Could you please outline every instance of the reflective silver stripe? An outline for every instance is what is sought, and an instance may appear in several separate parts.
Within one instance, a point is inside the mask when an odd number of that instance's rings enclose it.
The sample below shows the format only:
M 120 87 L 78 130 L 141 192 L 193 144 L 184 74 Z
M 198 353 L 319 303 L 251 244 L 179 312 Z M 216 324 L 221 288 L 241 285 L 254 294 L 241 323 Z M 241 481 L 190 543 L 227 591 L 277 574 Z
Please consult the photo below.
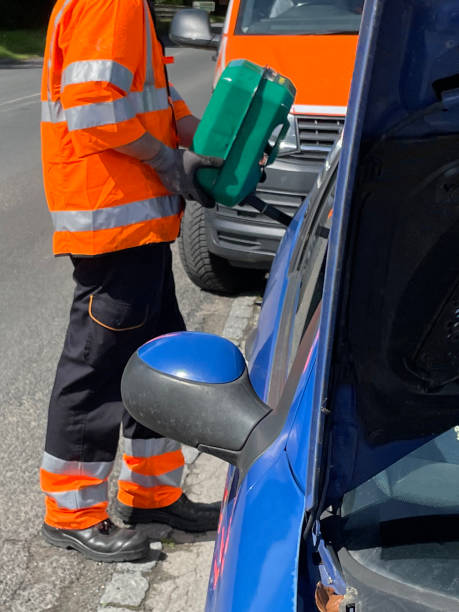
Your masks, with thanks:
M 146 488 L 151 488 L 159 486 L 165 486 L 180 487 L 183 470 L 182 467 L 158 476 L 146 476 L 130 470 L 124 463 L 119 474 L 119 480 L 122 481 L 132 482 Z
M 41 121 L 44 122 L 58 123 L 66 121 L 63 108 L 60 102 L 45 101 L 41 103 Z
M 66 0 L 64 3 L 64 4 L 61 9 L 56 16 L 54 23 L 54 27 L 57 28 L 57 26 L 63 15 L 65 9 L 70 2 L 72 0 Z
M 110 102 L 105 102 L 92 104 L 69 108 L 64 111 L 68 126 L 68 131 L 73 131 L 106 125 L 119 123 L 134 118 L 136 113 L 126 97 Z
M 88 476 L 103 480 L 107 479 L 113 467 L 113 462 L 88 462 L 68 461 L 57 458 L 45 452 L 43 456 L 42 465 L 41 464 L 42 469 L 54 474 L 62 474 L 76 476 Z
M 71 1 L 72 0 L 66 0 L 63 5 L 60 11 L 58 12 L 54 21 L 54 28 L 51 41 L 50 48 L 50 54 L 48 62 L 48 80 L 47 84 L 48 94 L 48 99 L 51 100 L 51 76 L 52 58 L 53 60 L 52 54 L 54 49 L 57 30 L 57 27 L 61 19 L 66 8 Z
M 105 482 L 98 485 L 86 487 L 78 490 L 74 490 L 59 492 L 51 492 L 45 491 L 46 495 L 54 499 L 60 507 L 72 510 L 86 508 L 93 506 L 100 503 L 108 501 L 108 483 Z
M 182 98 L 179 93 L 175 88 L 174 86 L 170 85 L 170 92 L 172 100 L 173 101 L 181 101 L 182 99 Z
M 63 73 L 61 87 L 62 91 L 67 85 L 101 81 L 108 82 L 121 89 L 126 92 L 129 92 L 132 82 L 134 76 L 132 72 L 120 63 L 109 60 L 87 60 L 74 62 L 67 66 Z
M 140 92 L 132 92 L 128 95 L 128 99 L 137 114 L 167 109 L 168 107 L 168 94 L 166 88 L 157 88 L 150 85 Z
M 52 58 L 49 59 L 48 92 L 48 102 L 42 102 L 42 122 L 57 123 L 67 121 L 69 131 L 114 124 L 134 118 L 138 114 L 168 109 L 168 93 L 166 88 L 156 88 L 154 83 L 152 30 L 148 5 L 144 0 L 144 8 L 146 35 L 146 77 L 143 92 L 131 92 L 126 96 L 112 102 L 105 102 L 85 105 L 69 108 L 64 111 L 60 101 L 50 102 L 50 73 L 52 65 Z M 111 82 L 125 91 L 129 91 L 132 84 L 133 76 L 132 72 L 117 62 L 109 60 L 85 60 L 71 63 L 64 71 L 61 85 L 62 89 L 69 84 L 101 80 Z M 71 0 L 67 0 L 56 17 L 55 22 L 54 40 L 58 23 L 62 17 L 64 10 Z
M 291 109 L 292 112 L 298 114 L 308 114 L 331 115 L 345 115 L 347 111 L 347 106 L 334 106 L 312 105 L 306 105 L 294 104 Z
M 141 458 L 146 458 L 162 454 L 176 451 L 181 449 L 181 445 L 176 441 L 166 438 L 133 439 L 123 438 L 125 455 Z
M 150 86 L 139 92 L 131 92 L 126 96 L 113 102 L 98 103 L 69 108 L 64 111 L 60 101 L 54 102 L 42 102 L 42 121 L 56 123 L 67 120 L 69 131 L 112 124 L 130 119 L 139 114 L 167 109 L 168 105 L 167 90 L 163 88 L 157 88 Z
M 78 211 L 59 211 L 51 213 L 55 231 L 68 231 L 72 232 L 95 231 L 120 227 L 173 215 L 179 213 L 181 209 L 181 198 L 177 196 L 159 196 L 159 197 L 106 208 L 89 211 L 82 210 Z
M 150 11 L 146 0 L 144 0 L 144 12 L 146 28 L 146 73 L 145 85 L 154 85 L 154 76 L 152 56 L 152 37 L 153 39 L 150 18 Z

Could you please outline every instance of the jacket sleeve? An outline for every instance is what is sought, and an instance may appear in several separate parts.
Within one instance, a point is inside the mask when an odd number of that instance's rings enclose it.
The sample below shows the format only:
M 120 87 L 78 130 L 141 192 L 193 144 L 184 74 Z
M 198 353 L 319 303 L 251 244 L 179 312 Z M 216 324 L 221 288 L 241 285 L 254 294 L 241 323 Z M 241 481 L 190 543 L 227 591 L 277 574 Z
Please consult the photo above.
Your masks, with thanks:
M 145 18 L 142 0 L 83 0 L 72 13 L 71 22 L 61 29 L 59 36 L 59 47 L 63 53 L 61 99 L 71 139 L 78 156 L 83 156 L 124 145 L 141 137 L 146 131 L 137 117 L 131 89 L 145 61 Z
M 172 83 L 169 83 L 169 87 L 173 105 L 174 109 L 174 114 L 177 121 L 183 118 L 192 114 L 186 103 L 181 96 Z

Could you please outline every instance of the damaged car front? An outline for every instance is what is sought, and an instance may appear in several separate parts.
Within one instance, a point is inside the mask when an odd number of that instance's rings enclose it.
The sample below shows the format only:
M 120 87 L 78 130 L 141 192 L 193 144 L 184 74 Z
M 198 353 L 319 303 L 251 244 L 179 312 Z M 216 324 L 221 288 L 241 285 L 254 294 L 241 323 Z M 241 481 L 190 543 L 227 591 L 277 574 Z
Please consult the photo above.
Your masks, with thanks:
M 358 53 L 356 68 L 357 79 L 350 102 L 351 113 L 340 165 L 325 289 L 332 298 L 322 316 L 322 337 L 329 337 L 319 348 L 318 367 L 322 369 L 321 422 L 323 443 L 317 451 L 318 474 L 310 533 L 322 576 L 318 597 L 324 610 L 339 603 L 339 610 L 404 611 L 451 611 L 459 609 L 459 73 L 459 1 L 388 0 L 368 3 L 365 22 L 366 34 Z

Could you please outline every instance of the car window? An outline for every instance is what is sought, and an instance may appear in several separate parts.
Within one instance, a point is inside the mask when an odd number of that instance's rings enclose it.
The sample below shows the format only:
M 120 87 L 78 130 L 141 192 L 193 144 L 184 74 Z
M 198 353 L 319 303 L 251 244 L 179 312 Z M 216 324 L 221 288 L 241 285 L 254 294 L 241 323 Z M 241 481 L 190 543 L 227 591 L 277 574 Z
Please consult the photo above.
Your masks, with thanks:
M 276 366 L 272 373 L 269 396 L 270 404 L 275 404 L 280 397 L 302 339 L 312 322 L 317 330 L 320 317 L 314 315 L 318 311 L 322 299 L 327 249 L 332 217 L 336 178 L 336 168 L 321 192 L 312 197 L 299 234 L 299 238 L 293 254 L 288 275 L 288 283 L 280 325 L 280 331 L 274 359 Z M 316 332 L 307 334 L 313 339 Z
M 358 33 L 364 0 L 242 0 L 236 27 L 236 34 L 271 34 L 275 35 L 306 34 L 353 33 Z
M 331 224 L 335 189 L 335 177 L 325 194 L 310 231 L 309 238 L 305 242 L 298 263 L 299 282 L 297 307 L 294 317 L 288 370 L 289 372 L 301 340 L 322 298 L 328 241 Z
M 459 427 L 455 426 L 409 453 L 354 489 L 345 494 L 341 513 L 346 519 L 346 530 L 367 529 L 370 525 L 378 526 L 381 522 L 418 516 L 459 513 Z

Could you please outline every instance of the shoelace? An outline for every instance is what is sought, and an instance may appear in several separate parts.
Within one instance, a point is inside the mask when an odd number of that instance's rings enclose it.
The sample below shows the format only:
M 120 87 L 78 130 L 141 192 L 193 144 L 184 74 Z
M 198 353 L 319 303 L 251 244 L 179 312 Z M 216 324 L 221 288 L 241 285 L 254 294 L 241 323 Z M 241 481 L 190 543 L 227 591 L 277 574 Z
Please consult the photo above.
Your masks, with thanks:
M 110 519 L 106 519 L 104 520 L 98 524 L 98 527 L 100 531 L 108 535 L 115 525 L 114 524 Z

